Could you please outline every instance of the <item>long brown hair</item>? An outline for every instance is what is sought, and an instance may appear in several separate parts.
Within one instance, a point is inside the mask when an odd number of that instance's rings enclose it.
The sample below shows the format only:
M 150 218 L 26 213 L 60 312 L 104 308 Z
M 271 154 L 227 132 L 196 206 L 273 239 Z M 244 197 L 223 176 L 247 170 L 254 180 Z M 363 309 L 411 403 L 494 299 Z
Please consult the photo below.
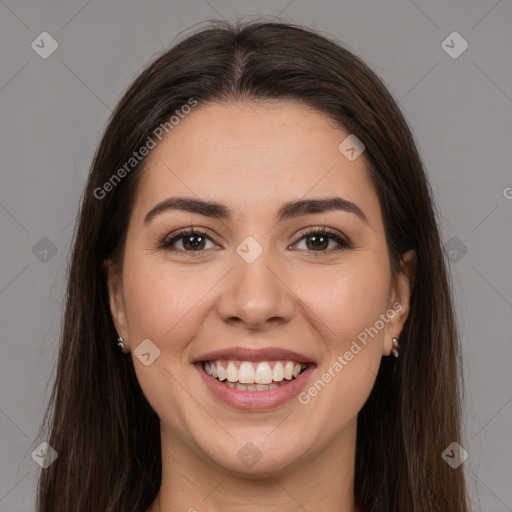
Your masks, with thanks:
M 384 357 L 372 392 L 358 416 L 354 499 L 363 512 L 467 512 L 468 506 L 462 466 L 453 470 L 440 456 L 448 444 L 461 441 L 461 375 L 459 346 L 445 255 L 439 233 L 434 201 L 413 137 L 397 105 L 379 78 L 359 59 L 338 42 L 296 25 L 260 22 L 244 24 L 215 23 L 189 36 L 149 64 L 124 95 L 113 112 L 94 159 L 80 209 L 71 262 L 56 379 L 43 423 L 44 438 L 58 453 L 58 458 L 40 474 L 37 512 L 145 512 L 158 492 L 161 480 L 161 464 L 159 418 L 146 400 L 136 378 L 131 358 L 121 355 L 115 342 L 117 336 L 110 313 L 103 263 L 109 257 L 121 266 L 128 221 L 144 158 L 98 198 L 100 190 L 161 125 L 193 97 L 199 104 L 214 101 L 296 99 L 324 114 L 365 143 L 364 158 L 380 202 L 393 273 L 399 268 L 401 254 L 414 247 L 419 257 L 409 316 L 400 338 L 401 355 L 394 373 L 392 358 Z

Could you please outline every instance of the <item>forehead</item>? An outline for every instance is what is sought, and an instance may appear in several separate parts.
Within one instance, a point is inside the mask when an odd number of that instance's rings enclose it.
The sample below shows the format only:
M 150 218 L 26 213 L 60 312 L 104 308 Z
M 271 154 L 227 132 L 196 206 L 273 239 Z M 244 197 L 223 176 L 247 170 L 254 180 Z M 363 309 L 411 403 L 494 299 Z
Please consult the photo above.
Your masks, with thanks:
M 276 212 L 281 204 L 292 199 L 338 195 L 349 201 L 356 202 L 367 211 L 368 220 L 379 223 L 380 217 L 378 200 L 368 174 L 364 155 L 351 162 L 337 147 L 350 134 L 339 127 L 327 116 L 301 103 L 290 101 L 266 101 L 262 102 L 211 103 L 197 106 L 176 125 L 149 154 L 138 189 L 135 208 L 142 215 L 156 203 L 170 196 L 187 195 L 228 204 L 241 215 Z

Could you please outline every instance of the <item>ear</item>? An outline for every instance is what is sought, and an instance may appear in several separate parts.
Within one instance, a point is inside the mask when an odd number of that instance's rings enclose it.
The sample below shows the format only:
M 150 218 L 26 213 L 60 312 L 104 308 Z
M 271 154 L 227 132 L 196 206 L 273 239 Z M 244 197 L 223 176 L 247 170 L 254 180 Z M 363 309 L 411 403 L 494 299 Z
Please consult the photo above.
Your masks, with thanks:
M 129 333 L 122 283 L 122 278 L 112 260 L 108 259 L 103 261 L 103 268 L 105 272 L 107 286 L 109 298 L 110 309 L 113 322 L 118 334 L 124 339 L 125 351 L 127 351 L 129 340 Z
M 390 355 L 393 347 L 392 342 L 393 337 L 399 338 L 410 311 L 410 300 L 416 275 L 417 259 L 416 251 L 412 249 L 403 254 L 400 263 L 400 269 L 395 278 L 390 290 L 390 298 L 388 306 L 388 311 L 394 311 L 393 318 L 390 313 L 386 313 L 390 320 L 386 328 L 386 332 L 383 349 L 383 355 Z

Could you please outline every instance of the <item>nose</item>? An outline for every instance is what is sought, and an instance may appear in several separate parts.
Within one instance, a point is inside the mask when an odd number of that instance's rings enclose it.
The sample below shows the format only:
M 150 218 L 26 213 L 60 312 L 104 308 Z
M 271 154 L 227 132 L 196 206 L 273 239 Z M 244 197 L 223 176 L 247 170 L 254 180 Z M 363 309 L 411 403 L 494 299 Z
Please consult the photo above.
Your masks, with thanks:
M 295 309 L 294 295 L 290 287 L 290 283 L 286 283 L 286 277 L 277 269 L 275 264 L 268 255 L 268 251 L 264 251 L 253 263 L 248 263 L 237 255 L 234 258 L 234 268 L 226 277 L 223 289 L 218 302 L 218 313 L 224 322 L 232 324 L 239 324 L 249 330 L 264 330 L 271 326 L 280 325 L 289 322 Z

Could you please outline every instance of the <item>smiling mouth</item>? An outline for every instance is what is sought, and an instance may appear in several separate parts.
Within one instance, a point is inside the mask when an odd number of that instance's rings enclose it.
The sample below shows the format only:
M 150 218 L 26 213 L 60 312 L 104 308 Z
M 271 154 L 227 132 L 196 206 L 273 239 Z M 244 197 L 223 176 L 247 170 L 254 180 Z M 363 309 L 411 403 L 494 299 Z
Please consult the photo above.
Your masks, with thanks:
M 231 360 L 202 361 L 203 370 L 212 378 L 231 388 L 246 392 L 269 391 L 284 386 L 294 380 L 307 369 L 308 364 L 290 360 L 267 361 L 255 362 Z

